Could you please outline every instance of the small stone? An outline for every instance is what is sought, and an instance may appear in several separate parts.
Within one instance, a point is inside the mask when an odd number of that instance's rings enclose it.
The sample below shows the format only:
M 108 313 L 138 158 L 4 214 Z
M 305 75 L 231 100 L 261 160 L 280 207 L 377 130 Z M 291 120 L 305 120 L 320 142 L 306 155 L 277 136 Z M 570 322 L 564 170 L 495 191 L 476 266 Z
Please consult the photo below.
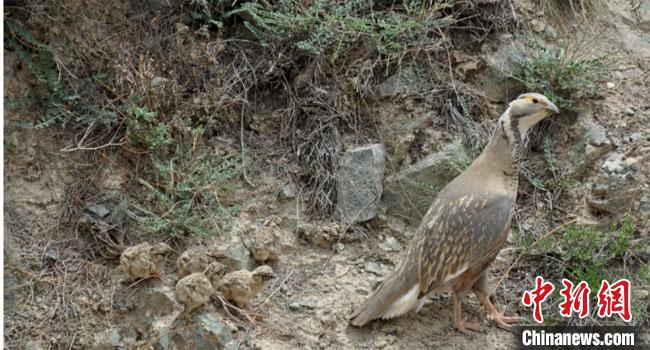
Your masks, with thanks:
M 46 251 L 43 257 L 43 261 L 44 265 L 48 266 L 53 264 L 57 261 L 59 260 L 59 254 L 58 249 L 57 249 L 53 247 L 49 247 Z
M 624 111 L 624 112 L 627 116 L 631 116 L 635 115 L 635 112 L 633 108 L 631 107 L 626 107 Z
M 643 134 L 640 132 L 634 132 L 629 136 L 632 143 L 633 142 L 643 139 Z
M 151 86 L 155 89 L 163 85 L 167 80 L 166 78 L 160 77 L 154 77 L 151 82 Z
M 110 213 L 111 211 L 106 206 L 97 204 L 92 204 L 87 206 L 86 205 L 86 210 L 93 215 L 98 218 L 103 218 L 107 217 Z
M 364 267 L 365 271 L 372 273 L 378 276 L 382 276 L 383 275 L 383 271 L 382 267 L 379 263 L 375 262 L 365 262 Z
M 591 120 L 586 120 L 583 124 L 585 135 L 590 144 L 596 146 L 600 146 L 608 142 L 606 130 L 602 125 L 598 124 Z
M 227 323 L 219 314 L 212 312 L 204 312 L 193 317 L 191 326 L 186 325 L 186 321 L 180 318 L 175 320 L 171 324 L 166 322 L 154 325 L 154 338 L 157 343 L 155 347 L 165 350 L 184 349 L 224 349 L 235 348 L 231 342 L 236 329 Z
M 610 154 L 603 164 L 601 168 L 610 174 L 624 174 L 629 168 L 628 163 L 623 159 L 625 158 L 623 154 L 616 152 Z
M 297 188 L 295 184 L 291 183 L 287 183 L 287 184 L 282 185 L 278 194 L 279 198 L 284 199 L 291 199 L 296 197 L 297 193 Z
M 532 19 L 530 22 L 531 27 L 533 31 L 539 33 L 543 32 L 545 28 L 545 24 L 541 21 L 536 19 Z
M 401 244 L 393 237 L 392 236 L 388 236 L 384 244 L 384 248 L 388 251 L 397 252 L 401 250 Z
M 295 311 L 314 310 L 317 306 L 317 302 L 308 300 L 300 300 L 296 301 L 290 302 L 288 306 L 290 310 Z
M 25 345 L 25 350 L 44 350 L 44 348 L 39 340 L 32 340 L 32 341 L 28 341 Z
M 607 82 L 606 85 L 607 89 L 611 89 L 615 88 L 616 85 L 612 82 Z
M 111 328 L 94 335 L 93 349 L 104 350 L 113 350 L 124 346 L 121 340 L 120 334 L 116 328 Z

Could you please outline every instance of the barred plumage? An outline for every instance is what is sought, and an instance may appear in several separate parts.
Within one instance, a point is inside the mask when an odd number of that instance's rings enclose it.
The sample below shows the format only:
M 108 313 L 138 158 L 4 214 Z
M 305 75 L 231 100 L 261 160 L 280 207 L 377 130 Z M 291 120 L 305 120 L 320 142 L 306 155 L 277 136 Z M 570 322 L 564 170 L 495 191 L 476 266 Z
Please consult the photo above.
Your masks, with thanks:
M 494 137 L 475 161 L 440 192 L 425 215 L 400 263 L 355 313 L 351 317 L 351 325 L 361 326 L 374 319 L 395 317 L 420 308 L 430 293 L 450 290 L 454 292 L 454 326 L 464 332 L 470 327 L 461 319 L 461 300 L 469 290 L 474 290 L 483 305 L 501 327 L 509 328 L 511 323 L 519 319 L 506 317 L 497 311 L 487 295 L 485 275 L 486 270 L 506 243 L 517 193 L 516 150 L 529 128 L 552 113 L 558 113 L 557 107 L 541 94 L 529 93 L 520 96 L 512 102 L 499 120 Z

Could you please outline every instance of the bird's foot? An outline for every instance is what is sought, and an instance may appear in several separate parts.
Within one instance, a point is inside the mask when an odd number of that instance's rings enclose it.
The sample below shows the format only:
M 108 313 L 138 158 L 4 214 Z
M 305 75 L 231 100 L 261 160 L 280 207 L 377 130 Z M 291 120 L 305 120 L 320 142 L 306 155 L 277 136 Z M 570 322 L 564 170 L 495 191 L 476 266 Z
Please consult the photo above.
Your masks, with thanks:
M 526 322 L 527 319 L 520 317 L 512 317 L 506 316 L 502 313 L 494 309 L 494 312 L 488 314 L 488 318 L 494 320 L 500 328 L 507 330 L 511 330 L 513 324 Z
M 471 332 L 477 332 L 482 330 L 482 327 L 479 325 L 474 323 L 466 322 L 466 321 L 462 319 L 456 322 L 455 322 L 454 326 L 457 330 L 466 335 L 470 335 L 474 333 Z

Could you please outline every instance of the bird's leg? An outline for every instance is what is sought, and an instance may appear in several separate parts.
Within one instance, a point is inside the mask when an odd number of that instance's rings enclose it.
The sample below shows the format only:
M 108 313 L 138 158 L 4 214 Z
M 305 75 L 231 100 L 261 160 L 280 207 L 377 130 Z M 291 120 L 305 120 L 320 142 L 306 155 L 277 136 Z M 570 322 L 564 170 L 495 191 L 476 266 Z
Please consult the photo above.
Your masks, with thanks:
M 490 299 L 485 289 L 481 287 L 477 288 L 475 286 L 474 291 L 483 306 L 488 313 L 488 317 L 494 320 L 500 328 L 508 330 L 512 329 L 512 324 L 524 321 L 526 319 L 519 317 L 506 317 L 503 313 L 499 312 Z
M 471 334 L 470 330 L 474 331 L 478 331 L 482 328 L 480 326 L 464 321 L 462 317 L 462 307 L 461 302 L 462 296 L 458 292 L 454 292 L 453 298 L 454 318 L 454 327 L 464 334 L 468 335 Z

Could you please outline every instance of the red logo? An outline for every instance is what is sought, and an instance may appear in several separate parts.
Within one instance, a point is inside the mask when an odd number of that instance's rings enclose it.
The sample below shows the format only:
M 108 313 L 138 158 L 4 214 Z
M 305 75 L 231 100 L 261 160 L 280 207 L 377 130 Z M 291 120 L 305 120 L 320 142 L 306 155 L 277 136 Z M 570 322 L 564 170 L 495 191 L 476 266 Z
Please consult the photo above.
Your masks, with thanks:
M 603 280 L 598 294 L 598 317 L 609 317 L 613 314 L 618 314 L 624 321 L 628 322 L 631 320 L 630 301 L 630 281 L 626 279 L 621 279 L 610 285 L 608 281 Z
M 533 306 L 533 316 L 536 322 L 543 323 L 543 317 L 541 307 L 541 305 L 548 297 L 555 288 L 553 284 L 549 282 L 544 282 L 543 278 L 537 275 L 536 280 L 536 288 L 531 291 L 525 291 L 523 295 L 522 301 L 523 305 L 528 306 Z
M 563 278 L 562 283 L 564 287 L 560 292 L 564 300 L 559 306 L 560 310 L 560 314 L 564 317 L 571 317 L 573 311 L 577 312 L 581 319 L 585 317 L 589 314 L 589 298 L 591 290 L 590 289 L 585 281 L 581 281 L 575 288 L 572 282 Z

